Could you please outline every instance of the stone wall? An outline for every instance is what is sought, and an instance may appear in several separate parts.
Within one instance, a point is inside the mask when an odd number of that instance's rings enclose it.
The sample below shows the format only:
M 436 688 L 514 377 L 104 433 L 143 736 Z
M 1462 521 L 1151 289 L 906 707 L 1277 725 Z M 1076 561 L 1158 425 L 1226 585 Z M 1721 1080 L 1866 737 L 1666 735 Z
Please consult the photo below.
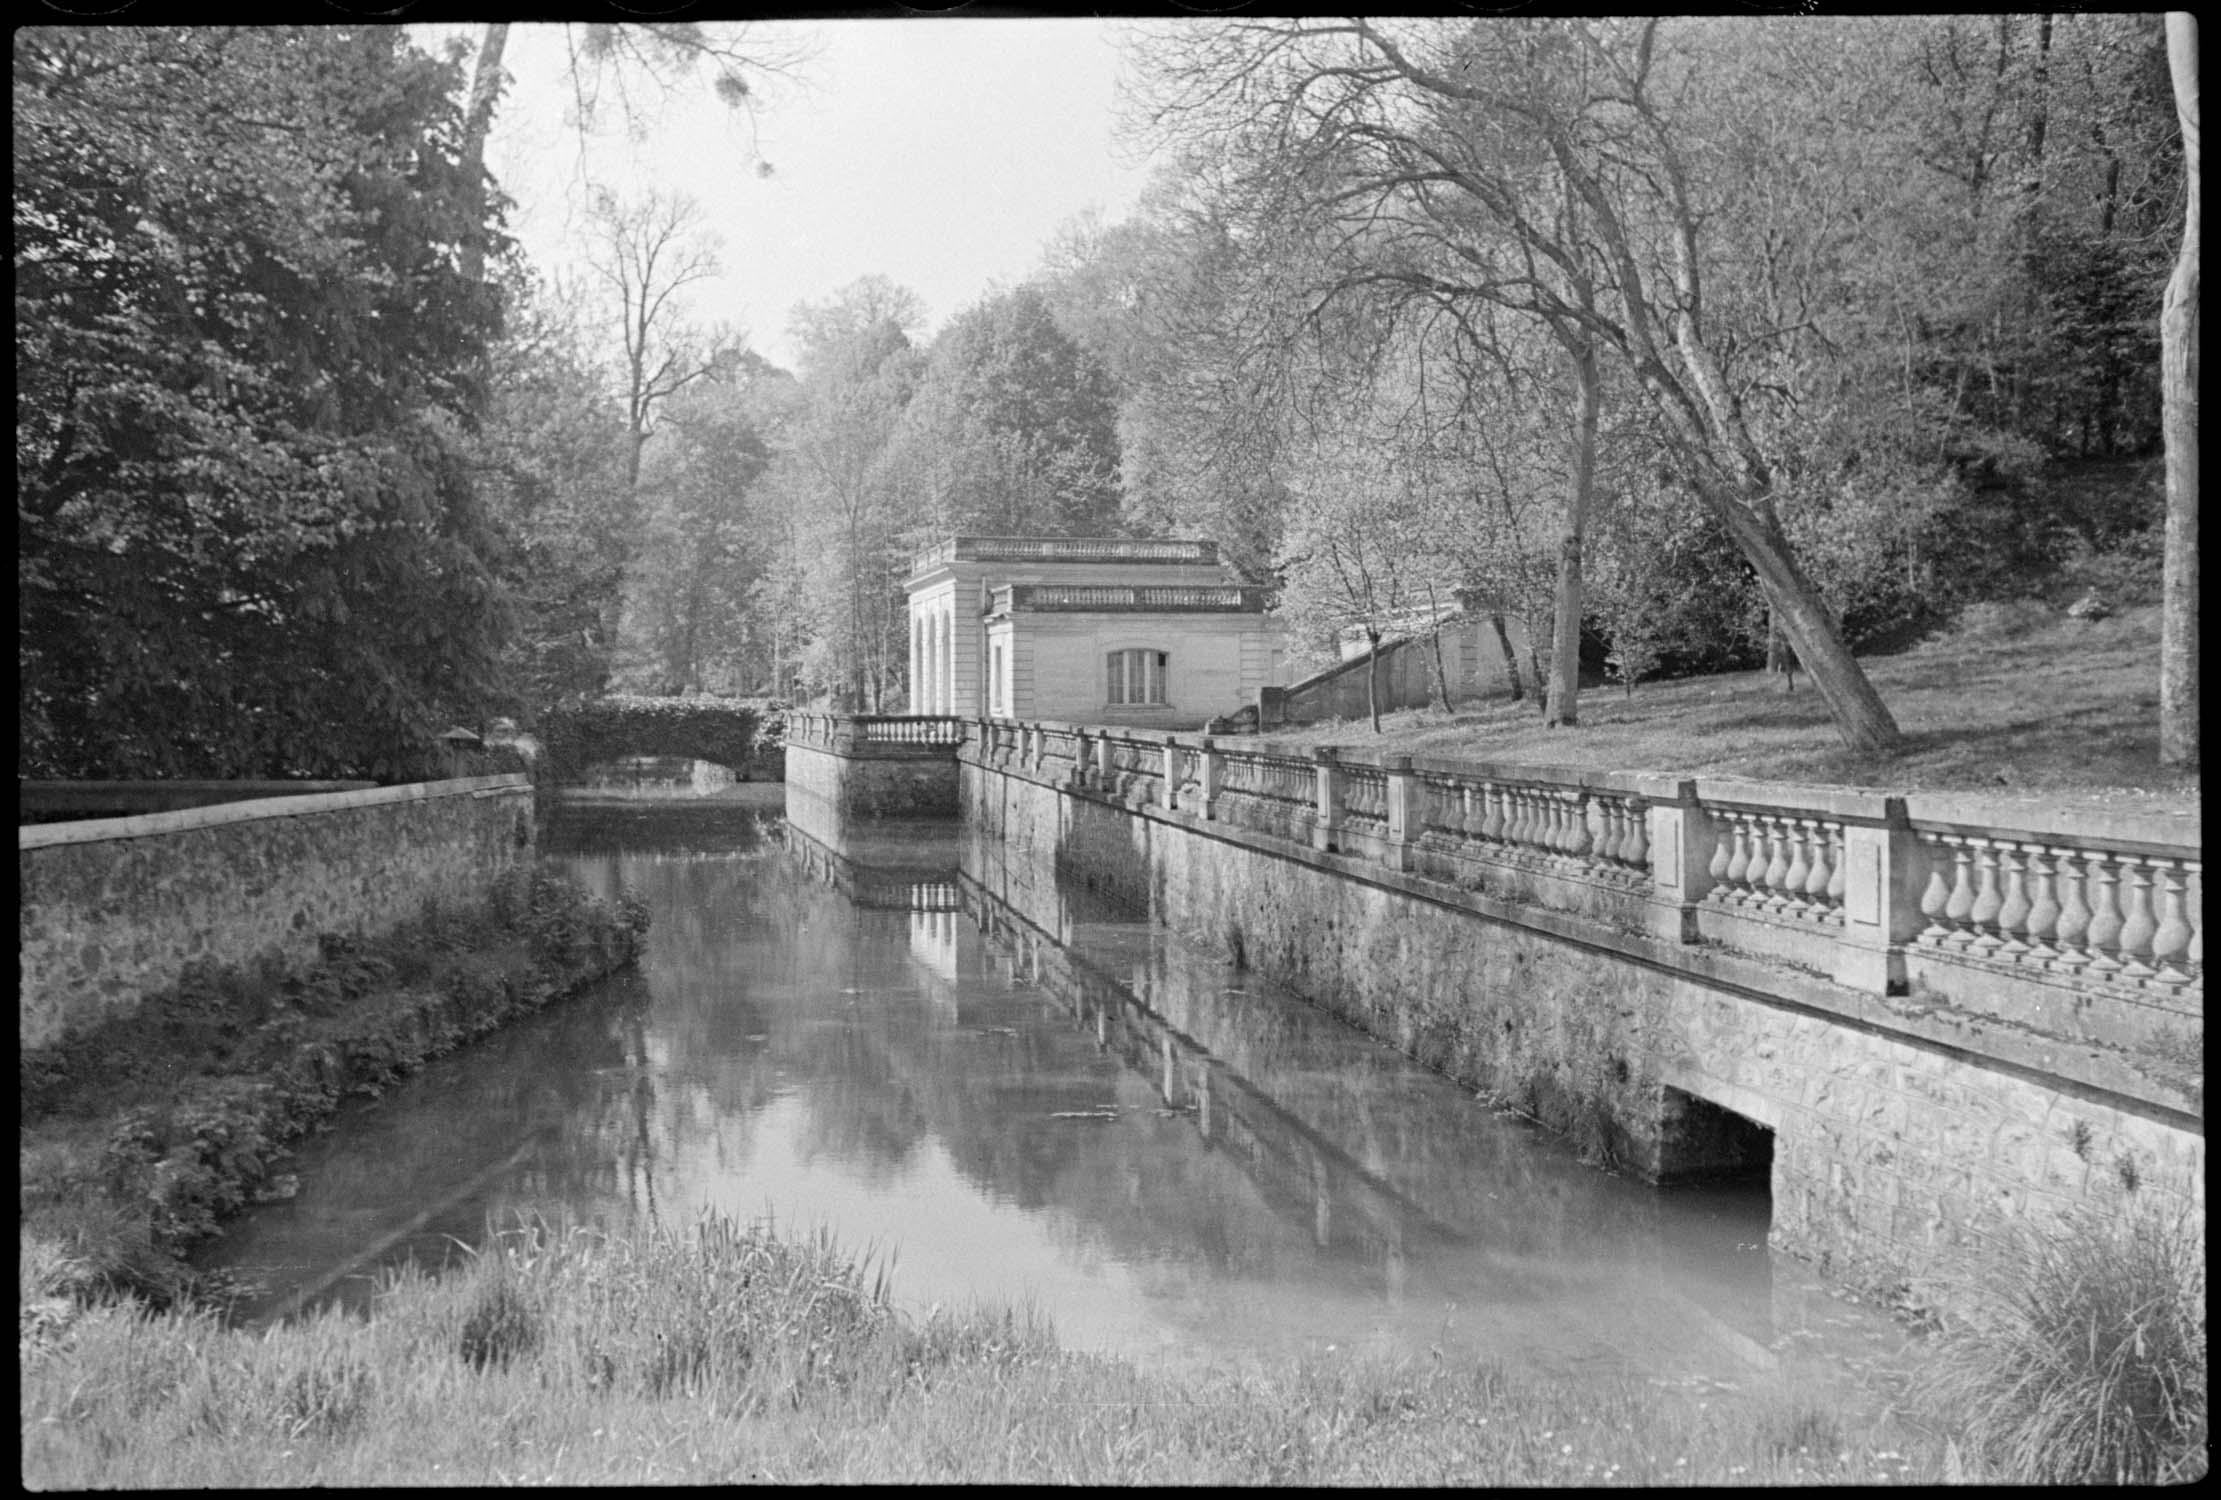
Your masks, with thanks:
M 797 711 L 787 718 L 784 778 L 789 786 L 824 803 L 840 816 L 874 818 L 953 817 L 958 809 L 958 778 L 955 754 L 962 737 L 962 721 L 938 716 L 859 716 Z
M 1770 1130 L 1775 1244 L 1865 1284 L 1907 1287 L 1929 1305 L 1949 1305 L 1951 1289 L 1932 1280 L 1947 1251 L 2021 1216 L 2046 1217 L 2134 1192 L 2182 1200 L 2203 1214 L 2203 1112 L 2126 1085 L 2115 1089 L 2093 1050 L 1922 1013 L 1920 1005 L 1871 996 L 1810 973 L 1693 947 L 1565 910 L 1511 902 L 1279 838 L 996 766 L 966 750 L 964 815 L 1011 860 L 1074 875 L 1317 1002 L 1442 1072 L 1572 1138 L 1592 1160 L 1667 1182 L 1737 1169 Z
M 414 914 L 426 903 L 476 900 L 496 874 L 533 856 L 533 793 L 524 775 L 512 774 L 341 793 L 242 802 L 189 810 L 19 829 L 20 1046 L 45 1045 L 92 1024 L 131 1013 L 144 995 L 171 986 L 191 960 L 238 963 L 268 949 L 312 957 L 319 932 L 373 933 Z

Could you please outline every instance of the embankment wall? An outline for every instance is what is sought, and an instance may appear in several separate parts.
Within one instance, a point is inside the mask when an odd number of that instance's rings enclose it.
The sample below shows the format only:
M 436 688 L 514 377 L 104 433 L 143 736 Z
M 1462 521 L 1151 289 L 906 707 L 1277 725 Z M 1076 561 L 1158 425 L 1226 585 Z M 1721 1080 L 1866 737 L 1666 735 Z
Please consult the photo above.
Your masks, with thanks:
M 36 1047 L 134 1011 L 143 996 L 174 984 L 189 961 L 241 963 L 266 949 L 313 957 L 319 932 L 372 934 L 415 914 L 427 901 L 476 901 L 496 875 L 532 857 L 535 804 L 526 776 L 509 774 L 349 792 L 248 801 L 180 811 L 19 829 L 20 935 L 19 1046 Z
M 2203 1112 L 2151 1091 L 2109 1087 L 2091 1049 L 2044 1043 L 1811 973 L 1663 938 L 1604 901 L 1594 913 L 1524 903 L 1030 770 L 968 743 L 963 754 L 963 816 L 1014 860 L 1056 868 L 1147 910 L 1152 917 L 1284 984 L 1485 1095 L 1523 1110 L 1577 1142 L 1591 1159 L 1664 1181 L 1734 1170 L 1769 1151 L 1776 1245 L 1839 1275 L 1946 1307 L 1955 1293 L 1935 1276 L 1953 1251 L 2019 1219 L 2046 1219 L 2145 1193 L 2203 1213 Z

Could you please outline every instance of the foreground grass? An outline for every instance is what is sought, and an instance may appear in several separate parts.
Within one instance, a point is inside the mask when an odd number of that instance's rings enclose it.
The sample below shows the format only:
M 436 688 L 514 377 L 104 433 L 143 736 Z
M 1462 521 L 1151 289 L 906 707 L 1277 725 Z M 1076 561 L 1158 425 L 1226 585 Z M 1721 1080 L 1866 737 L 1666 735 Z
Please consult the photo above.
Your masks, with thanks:
M 1897 1427 L 1850 1431 L 1831 1410 L 1787 1400 L 1733 1407 L 1639 1384 L 1604 1390 L 1439 1363 L 1341 1366 L 1312 1362 L 1239 1372 L 1153 1373 L 1119 1360 L 1060 1352 L 1045 1327 L 1006 1310 L 910 1319 L 889 1306 L 884 1281 L 822 1238 L 786 1238 L 707 1217 L 690 1231 L 524 1228 L 444 1280 L 407 1272 L 388 1283 L 367 1321 L 333 1311 L 261 1334 L 228 1329 L 206 1312 L 150 1313 L 121 1302 L 78 1311 L 53 1294 L 71 1272 L 49 1249 L 25 1246 L 20 1344 L 23 1481 L 31 1488 L 761 1481 L 1613 1485 L 1926 1482 L 1944 1474 L 1942 1445 Z
M 1640 684 L 1630 697 L 1614 686 L 1583 689 L 1575 729 L 1546 729 L 1533 699 L 1457 711 L 1417 710 L 1385 715 L 1380 736 L 1362 719 L 1273 732 L 1273 740 L 1573 768 L 1637 770 L 1916 790 L 1968 790 L 2003 796 L 2043 794 L 2048 800 L 2130 802 L 2143 811 L 2198 810 L 2200 776 L 2158 768 L 2158 610 L 2144 606 L 2092 624 L 2012 606 L 1982 606 L 1958 629 L 1901 654 L 1861 661 L 1905 733 L 1901 753 L 1881 758 L 1844 750 L 1820 694 L 1802 674 L 1785 694 L 1778 678 L 1755 672 Z

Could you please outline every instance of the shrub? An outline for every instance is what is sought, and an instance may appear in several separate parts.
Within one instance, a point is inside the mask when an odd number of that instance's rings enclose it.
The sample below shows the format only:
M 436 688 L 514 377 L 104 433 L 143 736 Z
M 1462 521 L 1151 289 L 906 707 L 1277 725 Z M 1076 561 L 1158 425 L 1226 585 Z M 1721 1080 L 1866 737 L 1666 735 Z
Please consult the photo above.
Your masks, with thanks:
M 1930 1397 L 1962 1424 L 1967 1454 L 2008 1482 L 2176 1482 L 2202 1473 L 2207 1464 L 2205 1275 L 2202 1215 L 2129 1197 L 2105 1213 L 2084 1209 L 2047 1234 L 2023 1225 L 2001 1236 L 1966 1278 L 1967 1309 L 1944 1330 L 1924 1378 Z
M 1951 635 L 1959 640 L 1977 642 L 2001 642 L 2020 638 L 2056 621 L 2059 614 L 2041 601 L 2028 598 L 1983 601 L 1969 605 L 1958 616 Z

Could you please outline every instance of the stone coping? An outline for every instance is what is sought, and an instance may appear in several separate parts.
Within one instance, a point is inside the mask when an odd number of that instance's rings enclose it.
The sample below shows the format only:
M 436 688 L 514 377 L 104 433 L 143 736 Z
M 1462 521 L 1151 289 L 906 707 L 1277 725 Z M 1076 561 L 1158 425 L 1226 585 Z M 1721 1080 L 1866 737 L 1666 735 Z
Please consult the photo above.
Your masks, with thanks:
M 459 796 L 532 795 L 529 777 L 515 772 L 488 776 L 459 778 L 355 791 L 258 798 L 192 809 L 19 828 L 19 850 L 132 839 L 249 822 Z

